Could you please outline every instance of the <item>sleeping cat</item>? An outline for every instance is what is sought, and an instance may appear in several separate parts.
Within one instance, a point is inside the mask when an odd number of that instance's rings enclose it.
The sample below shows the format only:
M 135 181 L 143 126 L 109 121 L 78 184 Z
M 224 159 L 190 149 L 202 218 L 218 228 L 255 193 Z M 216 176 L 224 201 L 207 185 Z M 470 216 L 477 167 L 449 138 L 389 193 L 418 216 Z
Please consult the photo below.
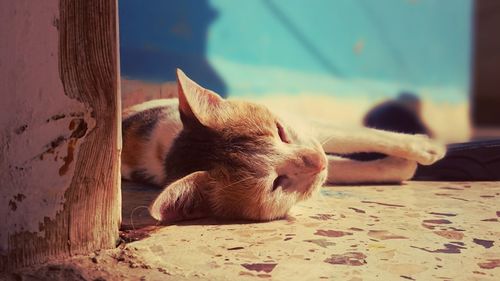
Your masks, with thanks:
M 284 217 L 293 205 L 310 197 L 327 181 L 331 183 L 376 183 L 399 182 L 412 178 L 418 162 L 428 166 L 444 156 L 445 147 L 421 135 L 409 135 L 364 128 L 337 129 L 322 121 L 309 121 L 310 132 L 304 131 L 297 122 L 272 112 L 263 105 L 248 102 L 223 99 L 215 93 L 200 86 L 186 76 L 181 70 L 177 70 L 178 84 L 178 99 L 149 101 L 126 109 L 123 114 L 122 177 L 128 180 L 150 183 L 165 188 L 150 207 L 150 213 L 156 219 L 167 222 L 207 216 L 256 220 L 271 220 Z M 389 156 L 382 159 L 370 161 L 358 161 L 340 157 L 352 152 L 379 152 Z

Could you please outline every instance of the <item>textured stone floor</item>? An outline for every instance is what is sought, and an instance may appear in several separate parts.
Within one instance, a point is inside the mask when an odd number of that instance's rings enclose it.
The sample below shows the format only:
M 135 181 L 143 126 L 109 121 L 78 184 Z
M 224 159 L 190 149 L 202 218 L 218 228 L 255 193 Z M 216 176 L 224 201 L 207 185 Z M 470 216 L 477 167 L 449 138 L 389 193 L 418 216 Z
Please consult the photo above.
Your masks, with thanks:
M 262 223 L 227 222 L 210 220 L 193 221 L 159 228 L 151 232 L 151 237 L 127 245 L 135 254 L 152 268 L 161 268 L 171 277 L 213 280 L 435 280 L 500 280 L 500 182 L 459 183 L 455 182 L 411 182 L 401 186 L 347 186 L 325 187 L 319 196 L 296 207 L 287 220 Z M 140 210 L 131 217 L 140 216 Z

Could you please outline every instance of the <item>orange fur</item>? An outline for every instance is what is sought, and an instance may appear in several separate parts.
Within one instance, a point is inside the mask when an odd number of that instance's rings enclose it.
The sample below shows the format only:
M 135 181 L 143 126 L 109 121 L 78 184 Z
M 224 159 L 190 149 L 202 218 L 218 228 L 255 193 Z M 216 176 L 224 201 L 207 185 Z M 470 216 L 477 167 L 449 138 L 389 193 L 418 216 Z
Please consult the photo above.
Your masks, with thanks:
M 158 143 L 156 147 L 156 154 L 157 160 L 161 162 L 164 161 L 165 154 L 165 150 L 161 143 Z
M 399 182 L 411 178 L 416 168 L 416 162 L 427 165 L 443 158 L 446 148 L 422 136 L 407 135 L 363 128 L 346 130 L 338 130 L 326 124 L 317 124 L 316 135 L 295 129 L 300 127 L 296 122 L 291 126 L 264 106 L 254 103 L 222 99 L 215 93 L 200 86 L 186 76 L 182 71 L 178 70 L 178 105 L 165 100 L 148 102 L 128 110 L 124 120 L 122 173 L 127 178 L 137 178 L 165 187 L 162 192 L 151 205 L 150 212 L 157 220 L 170 221 L 207 216 L 259 220 L 271 220 L 284 217 L 293 205 L 312 196 L 327 179 L 341 183 L 370 182 Z M 335 157 L 326 158 L 325 150 L 333 154 L 361 152 L 379 152 L 392 156 L 379 161 L 364 162 Z
M 151 214 L 160 220 L 173 220 L 199 216 L 199 209 L 205 210 L 206 215 L 230 218 L 242 218 L 254 220 L 270 220 L 284 217 L 289 210 L 295 203 L 308 198 L 322 185 L 326 178 L 326 156 L 319 142 L 308 136 L 301 136 L 264 106 L 248 102 L 225 100 L 213 92 L 202 88 L 178 70 L 179 92 L 179 112 L 184 128 L 175 139 L 172 146 L 165 159 L 166 181 L 168 185 L 151 206 Z M 283 130 L 282 134 L 288 134 L 286 144 L 278 130 Z M 158 121 L 159 126 L 167 123 Z M 158 157 L 161 149 L 156 148 Z M 283 181 L 277 181 L 281 177 Z
M 139 165 L 140 161 L 141 155 L 144 149 L 143 143 L 140 136 L 136 135 L 136 128 L 132 127 L 129 131 L 124 132 L 123 140 L 122 157 L 122 162 L 126 164 L 131 166 L 135 166 Z

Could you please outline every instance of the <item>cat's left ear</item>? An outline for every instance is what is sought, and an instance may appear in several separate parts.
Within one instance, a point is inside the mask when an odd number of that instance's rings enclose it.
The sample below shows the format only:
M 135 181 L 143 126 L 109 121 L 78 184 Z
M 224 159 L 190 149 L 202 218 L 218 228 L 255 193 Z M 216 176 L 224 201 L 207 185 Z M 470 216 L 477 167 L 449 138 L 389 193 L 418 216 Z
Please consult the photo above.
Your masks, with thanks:
M 174 182 L 165 188 L 152 204 L 149 210 L 152 217 L 163 222 L 169 222 L 206 217 L 210 215 L 210 210 L 204 191 L 209 185 L 209 177 L 208 172 L 202 171 L 194 172 Z
M 214 119 L 216 116 L 220 116 L 220 110 L 224 105 L 225 101 L 218 95 L 214 92 L 202 87 L 192 80 L 181 70 L 177 69 L 178 94 L 180 115 L 184 124 L 191 124 L 192 122 L 199 123 L 206 126 L 210 126 L 210 121 Z

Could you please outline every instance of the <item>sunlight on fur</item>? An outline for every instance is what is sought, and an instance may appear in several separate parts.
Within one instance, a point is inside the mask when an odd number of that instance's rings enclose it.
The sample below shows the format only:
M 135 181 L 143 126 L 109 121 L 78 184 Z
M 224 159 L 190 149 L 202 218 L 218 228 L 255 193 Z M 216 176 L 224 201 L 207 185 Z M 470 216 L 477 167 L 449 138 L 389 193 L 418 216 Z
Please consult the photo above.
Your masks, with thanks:
M 271 220 L 285 217 L 293 205 L 314 195 L 325 182 L 336 183 L 397 183 L 412 178 L 417 164 L 429 165 L 442 158 L 446 151 L 441 143 L 422 135 L 410 135 L 365 128 L 357 124 L 368 105 L 352 104 L 351 108 L 330 108 L 319 98 L 312 103 L 308 100 L 292 99 L 287 103 L 282 103 L 283 98 L 261 100 L 256 103 L 238 100 L 225 100 L 213 92 L 200 86 L 178 69 L 178 99 L 149 101 L 124 110 L 123 125 L 122 175 L 124 179 L 153 184 L 164 189 L 149 208 L 152 216 L 158 220 L 167 222 L 211 216 L 255 220 Z M 341 156 L 356 152 L 378 152 L 389 156 L 373 161 L 358 161 Z M 291 109 L 299 110 L 301 114 L 291 114 Z M 298 103 L 290 106 L 291 100 Z M 314 118 L 303 118 L 315 114 Z

